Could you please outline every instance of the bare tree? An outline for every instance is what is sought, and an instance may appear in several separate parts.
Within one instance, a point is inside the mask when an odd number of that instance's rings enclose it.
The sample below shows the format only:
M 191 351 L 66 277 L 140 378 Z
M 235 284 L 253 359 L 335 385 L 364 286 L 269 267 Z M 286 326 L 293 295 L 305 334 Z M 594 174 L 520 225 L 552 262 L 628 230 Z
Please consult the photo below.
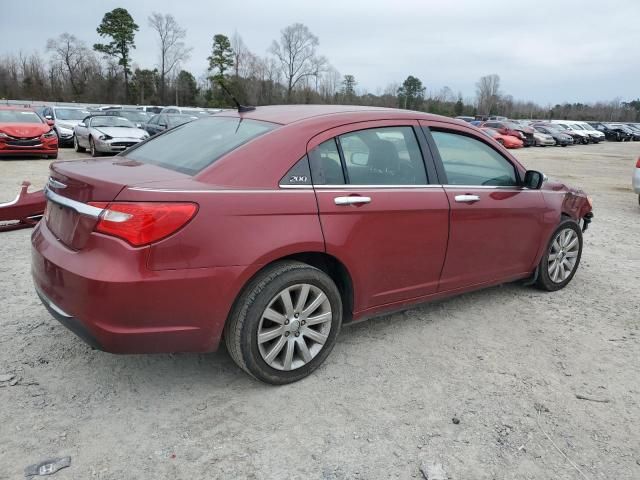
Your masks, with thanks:
M 185 61 L 189 56 L 192 49 L 185 46 L 183 41 L 186 36 L 186 30 L 181 28 L 173 16 L 169 14 L 165 15 L 155 12 L 148 19 L 149 24 L 157 33 L 159 38 L 160 56 L 160 99 L 163 104 L 165 101 L 165 96 L 166 82 L 167 78 L 181 61 Z
M 249 66 L 250 58 L 252 55 L 244 43 L 242 38 L 237 31 L 235 31 L 230 40 L 233 53 L 233 68 L 236 79 L 241 76 L 246 77 L 247 70 Z
M 476 84 L 476 88 L 478 108 L 478 112 L 482 114 L 491 114 L 497 105 L 500 97 L 500 77 L 494 73 L 480 78 Z
M 272 45 L 270 51 L 278 60 L 287 83 L 287 99 L 290 100 L 292 92 L 295 87 L 301 80 L 311 76 L 316 76 L 320 70 L 319 60 L 316 55 L 316 49 L 319 44 L 318 38 L 304 25 L 299 23 L 295 23 L 285 28 L 281 31 L 281 37 L 280 42 L 274 40 Z
M 46 47 L 47 51 L 52 53 L 54 62 L 59 64 L 65 72 L 72 91 L 75 96 L 81 95 L 85 90 L 87 78 L 87 70 L 88 66 L 91 62 L 92 53 L 82 41 L 78 40 L 75 36 L 68 33 L 63 33 L 56 39 L 48 39 Z

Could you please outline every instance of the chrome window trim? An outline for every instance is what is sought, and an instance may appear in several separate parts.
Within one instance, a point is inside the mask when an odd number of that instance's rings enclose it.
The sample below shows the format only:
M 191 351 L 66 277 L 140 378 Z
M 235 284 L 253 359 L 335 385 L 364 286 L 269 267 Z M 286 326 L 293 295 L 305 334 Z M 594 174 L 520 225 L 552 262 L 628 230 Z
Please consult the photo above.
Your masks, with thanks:
M 103 213 L 103 209 L 67 198 L 52 191 L 47 186 L 44 191 L 46 199 L 54 203 L 69 208 L 82 215 L 97 219 Z

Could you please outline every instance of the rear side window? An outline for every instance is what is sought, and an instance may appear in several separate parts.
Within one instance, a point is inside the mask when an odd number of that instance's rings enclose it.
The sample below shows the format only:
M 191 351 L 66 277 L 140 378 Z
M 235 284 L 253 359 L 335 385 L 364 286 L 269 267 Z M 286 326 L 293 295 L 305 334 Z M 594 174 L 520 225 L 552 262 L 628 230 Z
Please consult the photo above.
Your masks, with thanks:
M 432 131 L 431 133 L 440 155 L 447 178 L 447 183 L 451 185 L 492 186 L 517 186 L 518 182 L 514 166 L 496 151 L 483 142 L 465 135 L 438 131 Z
M 333 138 L 320 144 L 309 152 L 309 160 L 311 168 L 311 173 L 314 185 L 343 185 L 345 181 L 340 156 L 335 139 Z
M 145 163 L 152 164 L 191 175 L 196 174 L 213 163 L 225 154 L 249 141 L 274 129 L 277 125 L 271 123 L 247 119 L 224 117 L 210 117 L 191 122 L 175 128 L 144 143 L 126 152 L 127 158 Z

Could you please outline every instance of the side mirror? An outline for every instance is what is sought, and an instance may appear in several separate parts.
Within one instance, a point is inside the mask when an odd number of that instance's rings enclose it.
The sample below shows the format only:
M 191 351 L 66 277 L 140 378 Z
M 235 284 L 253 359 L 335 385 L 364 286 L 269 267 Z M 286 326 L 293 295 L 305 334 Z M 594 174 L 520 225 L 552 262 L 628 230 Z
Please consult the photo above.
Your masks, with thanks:
M 53 117 L 51 115 L 47 115 L 44 117 L 48 120 L 53 120 Z
M 165 123 L 159 123 L 159 126 L 163 128 L 167 128 L 168 125 Z
M 46 120 L 46 124 L 49 126 L 54 126 L 55 124 L 55 122 L 51 119 L 47 118 Z
M 524 187 L 535 190 L 540 189 L 545 179 L 544 174 L 538 171 L 532 170 L 527 170 L 525 174 L 524 181 Z

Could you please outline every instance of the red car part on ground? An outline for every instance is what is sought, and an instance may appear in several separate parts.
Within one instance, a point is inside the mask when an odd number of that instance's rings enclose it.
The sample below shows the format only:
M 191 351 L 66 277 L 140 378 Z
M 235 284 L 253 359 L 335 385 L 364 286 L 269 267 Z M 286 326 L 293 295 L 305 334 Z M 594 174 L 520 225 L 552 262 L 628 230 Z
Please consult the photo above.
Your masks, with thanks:
M 95 347 L 118 353 L 216 351 L 223 335 L 233 359 L 252 376 L 271 383 L 288 383 L 310 374 L 330 353 L 341 324 L 411 307 L 416 304 L 527 277 L 550 290 L 564 287 L 574 275 L 582 248 L 581 231 L 591 218 L 591 204 L 583 192 L 544 179 L 539 172 L 529 172 L 499 144 L 464 122 L 417 112 L 375 108 L 306 105 L 259 108 L 246 113 L 226 112 L 169 130 L 113 159 L 52 163 L 46 215 L 32 234 L 32 272 L 36 290 L 51 314 Z
M 13 201 L 5 203 L 0 203 L 0 232 L 8 231 L 17 229 L 34 227 L 43 215 L 45 209 L 46 201 L 43 190 L 29 193 L 28 188 L 31 183 L 23 181 L 20 192 Z
M 58 138 L 56 132 L 52 128 L 53 121 L 44 121 L 36 112 L 29 108 L 0 106 L 0 156 L 24 156 L 45 155 L 49 158 L 57 158 L 58 152 Z

